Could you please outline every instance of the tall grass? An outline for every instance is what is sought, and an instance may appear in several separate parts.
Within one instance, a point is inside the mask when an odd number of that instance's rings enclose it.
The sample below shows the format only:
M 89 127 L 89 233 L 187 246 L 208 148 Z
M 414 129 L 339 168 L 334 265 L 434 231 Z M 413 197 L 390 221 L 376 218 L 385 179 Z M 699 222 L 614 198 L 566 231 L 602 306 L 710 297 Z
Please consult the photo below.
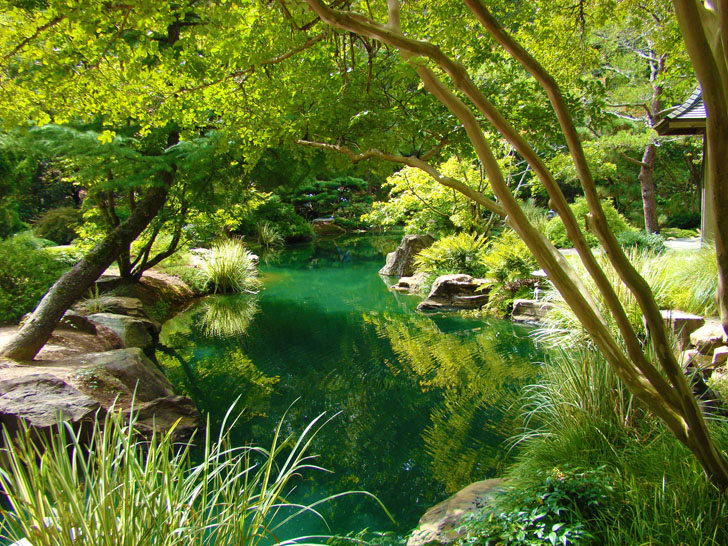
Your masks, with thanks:
M 542 381 L 528 390 L 525 399 L 525 429 L 515 440 L 520 448 L 518 460 L 507 472 L 512 491 L 526 493 L 542 485 L 543 475 L 567 468 L 582 472 L 597 472 L 611 493 L 607 502 L 602 504 L 596 518 L 588 522 L 588 531 L 594 538 L 590 544 L 609 545 L 678 545 L 715 546 L 728 544 L 728 508 L 723 495 L 712 486 L 690 452 L 626 391 L 601 355 L 590 349 L 583 348 L 576 350 L 560 351 L 544 365 Z M 713 435 L 721 449 L 728 449 L 728 422 L 712 421 Z
M 274 224 L 267 221 L 263 221 L 257 225 L 257 238 L 261 246 L 268 248 L 282 246 L 285 241 L 280 229 Z
M 135 417 L 127 420 L 116 412 L 109 412 L 103 420 L 96 418 L 89 436 L 78 434 L 71 426 L 63 425 L 51 438 L 33 437 L 27 429 L 14 439 L 3 429 L 6 463 L 0 479 L 10 510 L 4 510 L 0 539 L 12 541 L 27 539 L 32 546 L 75 546 L 85 544 L 101 546 L 178 545 L 250 546 L 294 543 L 298 540 L 280 541 L 276 535 L 280 528 L 302 513 L 316 513 L 316 506 L 330 498 L 305 506 L 287 504 L 286 496 L 302 472 L 319 469 L 307 451 L 321 423 L 321 416 L 314 420 L 299 437 L 282 435 L 282 422 L 277 428 L 271 448 L 231 447 L 223 431 L 214 443 L 208 430 L 203 442 L 201 462 L 194 464 L 190 445 L 173 445 L 173 431 L 156 433 L 147 441 L 142 441 L 134 432 Z M 222 431 L 229 430 L 230 410 L 225 418 Z
M 216 243 L 203 258 L 200 264 L 200 271 L 205 281 L 205 285 L 215 293 L 248 292 L 255 290 L 259 285 L 256 259 L 239 238 L 233 238 Z
M 696 252 L 669 253 L 657 260 L 654 266 L 660 272 L 667 286 L 669 297 L 672 307 L 688 312 L 703 315 L 718 315 L 717 298 L 718 272 L 715 248 L 703 248 Z

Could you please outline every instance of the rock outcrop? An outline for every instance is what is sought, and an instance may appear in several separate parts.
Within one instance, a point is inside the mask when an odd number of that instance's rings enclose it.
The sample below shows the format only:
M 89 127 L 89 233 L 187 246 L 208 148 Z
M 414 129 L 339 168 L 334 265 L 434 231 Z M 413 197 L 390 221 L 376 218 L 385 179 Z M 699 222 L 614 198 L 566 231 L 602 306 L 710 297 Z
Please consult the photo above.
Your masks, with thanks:
M 554 308 L 554 304 L 544 301 L 533 300 L 527 299 L 516 299 L 513 304 L 513 308 L 511 318 L 514 322 L 537 323 L 543 322 L 546 314 Z
M 158 339 L 159 331 L 159 325 L 148 319 L 112 313 L 95 313 L 85 317 L 93 324 L 103 326 L 114 332 L 119 338 L 124 348 L 140 348 L 148 351 L 152 351 Z
M 413 276 L 401 277 L 397 283 L 391 286 L 391 289 L 398 292 L 402 292 L 410 294 L 415 294 L 424 281 L 426 276 L 425 272 L 416 272 Z
M 726 334 L 719 320 L 707 320 L 704 325 L 690 334 L 690 342 L 700 353 L 705 355 L 712 354 L 715 349 L 728 344 Z
M 684 349 L 690 345 L 690 336 L 696 330 L 702 327 L 705 323 L 705 319 L 701 316 L 675 310 L 662 310 L 661 313 L 663 318 L 677 340 L 680 351 Z
M 502 489 L 503 479 L 490 479 L 473 483 L 449 498 L 427 510 L 420 520 L 418 526 L 413 532 L 407 542 L 407 546 L 423 546 L 430 543 L 448 544 L 458 538 L 460 533 L 459 529 L 468 518 L 487 509 L 490 502 L 497 493 Z
M 426 299 L 418 305 L 417 309 L 427 311 L 457 309 L 473 309 L 480 308 L 488 302 L 488 292 L 484 290 L 477 290 L 487 282 L 485 279 L 480 279 L 464 274 L 452 274 L 438 277 L 434 282 L 430 293 Z
M 389 276 L 395 276 L 404 277 L 411 276 L 415 273 L 414 264 L 415 256 L 422 250 L 431 246 L 434 242 L 434 238 L 426 234 L 424 235 L 405 235 L 395 251 L 387 254 L 385 266 L 380 269 L 379 274 Z

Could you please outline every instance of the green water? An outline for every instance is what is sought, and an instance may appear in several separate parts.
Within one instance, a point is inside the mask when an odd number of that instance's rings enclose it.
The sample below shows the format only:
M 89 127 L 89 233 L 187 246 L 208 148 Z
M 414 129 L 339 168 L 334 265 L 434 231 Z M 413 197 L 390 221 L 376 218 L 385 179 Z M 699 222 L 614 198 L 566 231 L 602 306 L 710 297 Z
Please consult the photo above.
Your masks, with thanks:
M 191 396 L 201 411 L 217 425 L 234 399 L 240 397 L 247 411 L 235 432 L 236 442 L 270 446 L 274 428 L 287 409 L 284 431 L 302 431 L 320 412 L 334 417 L 316 438 L 311 450 L 321 455 L 316 462 L 332 473 L 312 473 L 301 479 L 294 497 L 305 502 L 344 490 L 367 490 L 378 496 L 397 521 L 393 524 L 374 502 L 361 496 L 332 501 L 323 511 L 333 532 L 343 533 L 364 528 L 407 532 L 428 508 L 469 483 L 496 475 L 508 455 L 507 439 L 518 429 L 518 388 L 534 379 L 540 354 L 528 337 L 529 329 L 501 320 L 468 320 L 455 315 L 423 315 L 415 311 L 419 298 L 392 293 L 377 272 L 397 241 L 375 236 L 305 244 L 285 251 L 261 268 L 264 288 L 258 296 L 209 297 L 164 325 L 161 341 L 169 349 L 157 356 L 179 392 Z M 288 530 L 292 534 L 328 531 L 311 518 Z

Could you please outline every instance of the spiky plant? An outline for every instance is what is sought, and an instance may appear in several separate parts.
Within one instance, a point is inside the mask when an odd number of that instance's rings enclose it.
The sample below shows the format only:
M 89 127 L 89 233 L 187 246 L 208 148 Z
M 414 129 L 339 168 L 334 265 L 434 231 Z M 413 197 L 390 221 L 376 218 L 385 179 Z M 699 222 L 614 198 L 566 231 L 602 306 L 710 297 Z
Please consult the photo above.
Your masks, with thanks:
M 240 238 L 230 238 L 217 243 L 201 258 L 200 269 L 206 287 L 216 293 L 231 293 L 250 292 L 256 290 L 259 286 L 257 259 L 246 247 Z

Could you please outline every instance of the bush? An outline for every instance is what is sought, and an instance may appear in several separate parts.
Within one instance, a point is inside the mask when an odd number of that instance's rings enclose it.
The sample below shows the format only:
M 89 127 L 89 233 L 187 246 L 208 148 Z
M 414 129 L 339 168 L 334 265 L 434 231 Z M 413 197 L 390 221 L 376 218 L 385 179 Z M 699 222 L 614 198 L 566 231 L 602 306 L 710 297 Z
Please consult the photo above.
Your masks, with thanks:
M 486 237 L 465 233 L 461 233 L 445 237 L 437 241 L 430 247 L 421 251 L 415 259 L 415 266 L 418 271 L 424 272 L 434 277 L 447 274 L 460 273 L 468 274 L 477 277 L 482 277 L 487 270 L 483 262 L 487 246 L 487 241 Z
M 658 254 L 665 250 L 665 240 L 660 234 L 648 233 L 645 231 L 624 231 L 616 237 L 621 246 L 625 248 L 634 248 L 649 251 Z
M 284 239 L 278 227 L 268 221 L 262 221 L 258 226 L 257 232 L 259 244 L 266 248 L 277 247 L 284 244 Z
M 56 260 L 42 248 L 48 243 L 33 237 L 28 233 L 14 236 L 0 243 L 0 261 L 3 265 L 0 269 L 0 323 L 17 323 L 23 315 L 33 310 L 41 298 L 66 269 L 67 265 Z
M 561 218 L 558 215 L 549 221 L 546 227 L 546 235 L 557 248 L 569 248 L 573 246 L 572 242 L 567 236 L 565 227 Z M 602 206 L 609 226 L 616 236 L 624 232 L 634 230 L 628 224 L 626 220 L 614 207 L 610 201 L 604 200 Z M 586 199 L 582 197 L 577 199 L 570 207 L 580 226 L 585 233 L 586 239 L 590 246 L 595 246 L 599 244 L 598 239 L 590 233 L 585 231 L 585 218 L 589 211 Z
M 493 240 L 483 260 L 487 273 L 488 282 L 482 287 L 490 289 L 488 308 L 502 315 L 506 314 L 511 310 L 514 299 L 530 297 L 537 280 L 531 273 L 541 267 L 526 245 L 514 231 L 507 230 Z
M 52 241 L 59 245 L 67 245 L 78 236 L 73 228 L 81 221 L 81 211 L 72 207 L 61 207 L 59 208 L 51 209 L 42 214 L 36 221 L 33 226 L 34 233 L 38 236 Z
M 698 212 L 680 212 L 670 216 L 667 222 L 667 227 L 683 229 L 691 229 L 700 227 L 701 219 L 701 214 Z
M 283 202 L 279 195 L 272 195 L 253 211 L 241 220 L 240 226 L 236 232 L 257 237 L 257 227 L 262 223 L 267 222 L 276 229 L 287 242 L 310 240 L 313 236 L 313 227 L 306 219 L 296 213 L 293 204 Z
M 216 293 L 247 292 L 256 289 L 259 285 L 257 267 L 257 261 L 253 254 L 248 250 L 240 239 L 228 239 L 214 245 L 210 251 L 203 256 L 200 268 L 206 287 Z

